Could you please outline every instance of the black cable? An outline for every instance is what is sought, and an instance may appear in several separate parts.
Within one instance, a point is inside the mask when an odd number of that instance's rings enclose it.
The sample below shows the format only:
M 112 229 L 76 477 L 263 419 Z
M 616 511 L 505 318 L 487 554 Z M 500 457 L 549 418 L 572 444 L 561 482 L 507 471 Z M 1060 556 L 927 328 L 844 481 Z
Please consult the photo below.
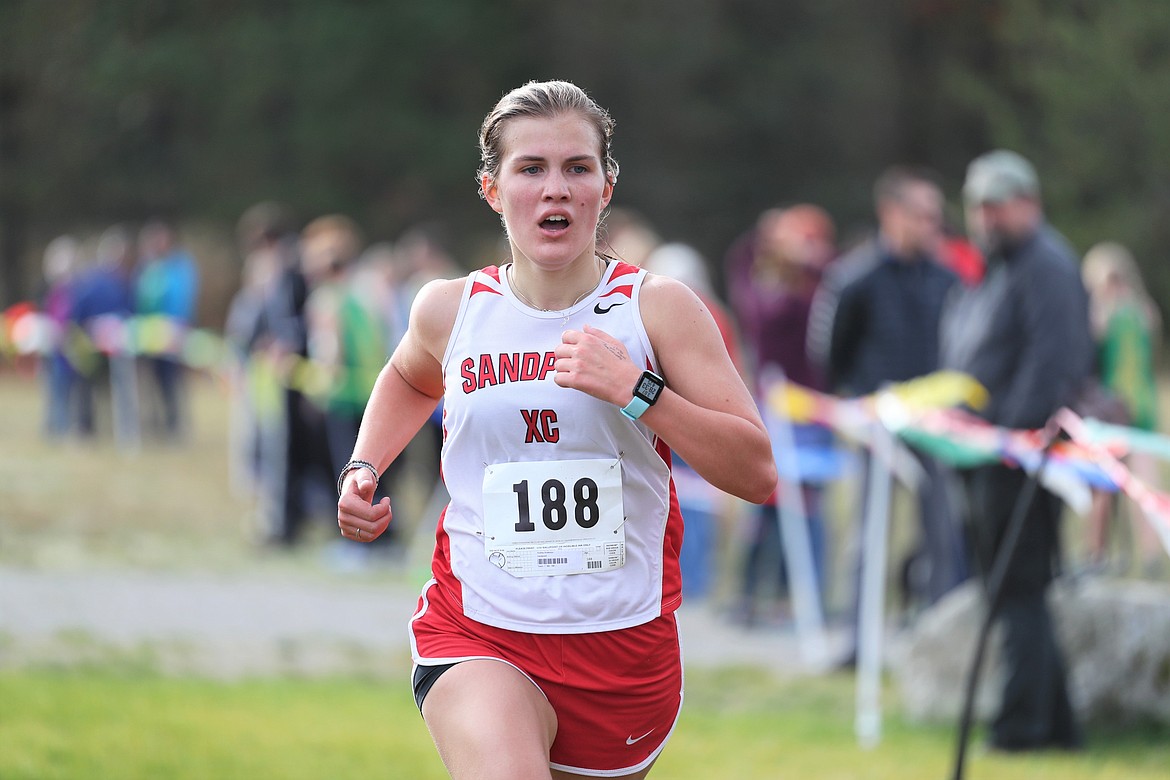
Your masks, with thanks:
M 1029 477 L 1015 503 L 1009 523 L 994 559 L 987 580 L 986 596 L 988 607 L 977 638 L 976 649 L 968 674 L 966 687 L 957 734 L 957 745 L 952 780 L 963 780 L 968 741 L 973 719 L 974 702 L 990 632 L 1000 606 L 1004 581 L 1015 554 L 1022 531 L 1052 449 L 1059 438 L 1059 431 L 1050 422 L 1045 431 L 1045 441 L 1038 467 Z

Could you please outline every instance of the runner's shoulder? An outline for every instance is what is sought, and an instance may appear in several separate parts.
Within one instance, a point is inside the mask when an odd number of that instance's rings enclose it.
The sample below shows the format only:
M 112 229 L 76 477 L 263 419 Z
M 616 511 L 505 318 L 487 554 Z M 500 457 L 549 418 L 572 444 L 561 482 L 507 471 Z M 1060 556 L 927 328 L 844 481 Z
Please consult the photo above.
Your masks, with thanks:
M 424 343 L 445 345 L 452 331 L 459 309 L 461 296 L 467 281 L 467 276 L 454 279 L 438 279 L 428 282 L 419 290 L 411 306 L 410 327 Z

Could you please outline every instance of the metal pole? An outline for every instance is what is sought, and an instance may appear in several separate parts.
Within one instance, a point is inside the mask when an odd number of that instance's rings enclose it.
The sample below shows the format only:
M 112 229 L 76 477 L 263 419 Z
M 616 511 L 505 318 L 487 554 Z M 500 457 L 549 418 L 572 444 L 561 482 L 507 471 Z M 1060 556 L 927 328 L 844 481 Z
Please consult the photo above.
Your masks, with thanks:
M 780 493 L 781 511 L 779 520 L 785 559 L 792 596 L 795 625 L 803 660 L 814 669 L 827 668 L 829 659 L 820 589 L 815 567 L 811 536 L 809 532 L 807 512 L 803 497 L 795 439 L 791 420 L 785 411 L 768 410 L 765 404 L 765 413 L 772 439 L 780 477 Z M 782 372 L 772 378 L 773 386 L 783 394 L 788 384 Z
M 881 422 L 874 422 L 868 492 L 864 519 L 859 624 L 855 730 L 860 746 L 873 748 L 880 742 L 882 723 L 880 703 L 887 547 L 891 489 L 891 461 L 893 454 L 892 435 Z

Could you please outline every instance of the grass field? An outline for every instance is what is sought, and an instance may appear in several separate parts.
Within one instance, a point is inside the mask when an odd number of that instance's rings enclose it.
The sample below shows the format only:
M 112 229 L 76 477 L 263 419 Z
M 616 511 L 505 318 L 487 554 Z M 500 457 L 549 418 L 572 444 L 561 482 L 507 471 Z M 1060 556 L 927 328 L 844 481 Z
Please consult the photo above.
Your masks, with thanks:
M 0 776 L 8 780 L 110 778 L 132 780 L 230 778 L 383 778 L 428 780 L 446 777 L 404 683 L 355 679 L 253 681 L 232 683 L 158 677 L 147 670 L 115 666 L 101 669 L 32 671 L 0 674 Z M 852 689 L 847 678 L 763 680 L 752 670 L 691 673 L 683 718 L 652 776 L 682 780 L 767 780 L 783 778 L 938 780 L 949 777 L 954 742 L 948 728 L 914 726 L 890 717 L 882 744 L 869 752 L 855 746 L 850 723 Z M 1170 761 L 1170 744 L 1153 732 L 1135 731 L 1098 736 L 1084 755 L 1010 757 L 974 752 L 967 777 L 1009 780 L 1029 778 L 1127 780 L 1165 778 Z
M 216 681 L 163 675 L 140 658 L 112 658 L 103 664 L 72 667 L 44 665 L 0 670 L 0 779 L 166 778 L 445 778 L 404 680 L 353 678 Z M 39 437 L 39 390 L 32 379 L 0 373 L 0 564 L 48 569 L 125 568 L 274 572 L 327 578 L 312 539 L 304 552 L 282 557 L 258 557 L 249 539 L 249 502 L 227 490 L 225 393 L 215 380 L 202 378 L 194 384 L 194 436 L 183 448 L 147 444 L 137 453 L 119 453 L 104 439 L 88 444 L 49 444 Z M 691 780 L 809 777 L 929 779 L 948 778 L 954 747 L 951 728 L 910 724 L 899 716 L 895 691 L 888 689 L 884 739 L 875 750 L 859 749 L 852 733 L 853 687 L 850 676 L 780 678 L 745 669 L 688 670 L 687 699 L 678 729 L 651 777 Z M 1165 732 L 1136 729 L 1117 733 L 1096 729 L 1084 754 L 1009 757 L 973 750 L 968 778 L 1165 779 L 1170 773 L 1170 740 Z

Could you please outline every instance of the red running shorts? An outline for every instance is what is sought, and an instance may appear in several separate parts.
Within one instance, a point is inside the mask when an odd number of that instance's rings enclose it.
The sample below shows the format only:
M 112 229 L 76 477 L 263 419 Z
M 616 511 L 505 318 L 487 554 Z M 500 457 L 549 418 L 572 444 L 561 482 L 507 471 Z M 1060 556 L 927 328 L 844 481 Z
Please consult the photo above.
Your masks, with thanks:
M 678 719 L 684 694 L 680 639 L 675 615 L 669 614 L 628 629 L 578 634 L 530 634 L 493 627 L 471 620 L 443 594 L 443 589 L 433 580 L 425 586 L 409 628 L 414 663 L 423 666 L 437 666 L 475 659 L 495 659 L 512 665 L 532 681 L 552 705 L 558 720 L 557 734 L 550 751 L 550 766 L 559 770 L 590 776 L 619 776 L 639 771 L 649 765 L 662 751 Z

